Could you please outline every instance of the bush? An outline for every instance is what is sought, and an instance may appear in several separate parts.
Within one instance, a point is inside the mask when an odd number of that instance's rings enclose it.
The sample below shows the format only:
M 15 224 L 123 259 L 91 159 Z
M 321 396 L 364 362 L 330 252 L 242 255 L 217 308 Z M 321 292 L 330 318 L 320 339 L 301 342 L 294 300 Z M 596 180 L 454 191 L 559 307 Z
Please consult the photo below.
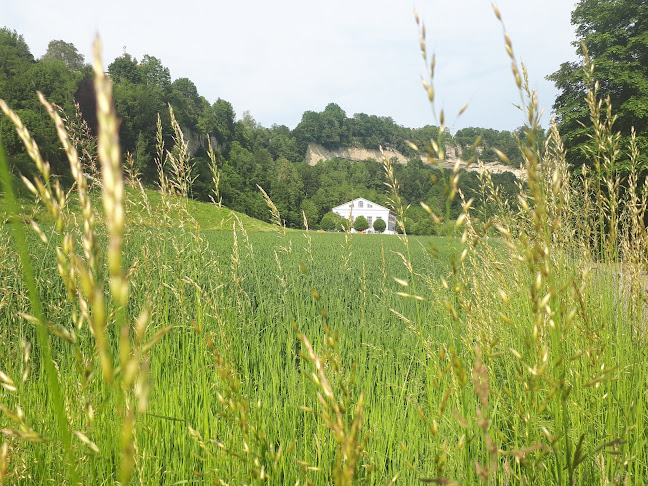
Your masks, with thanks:
M 364 231 L 366 231 L 369 227 L 369 225 L 367 219 L 363 216 L 358 216 L 355 220 L 353 226 L 354 229 L 359 232 Z
M 348 231 L 352 228 L 352 224 L 348 219 L 340 217 L 337 223 L 337 229 L 344 232 Z
M 373 229 L 378 233 L 382 233 L 384 232 L 386 228 L 386 224 L 384 220 L 379 218 L 373 223 Z
M 320 226 L 322 230 L 329 231 L 337 231 L 339 228 L 339 224 L 341 217 L 337 214 L 331 211 L 327 212 L 322 218 L 320 222 Z
M 451 220 L 449 221 L 444 221 L 437 229 L 437 234 L 440 236 L 444 236 L 448 237 L 459 236 L 460 232 L 456 227 L 456 220 Z
M 417 235 L 421 235 L 428 236 L 437 234 L 437 226 L 431 218 L 426 218 L 418 222 L 413 225 L 413 234 Z
M 414 234 L 413 231 L 413 226 L 414 226 L 413 222 L 411 218 L 406 217 L 404 218 L 404 222 L 405 232 L 409 235 Z M 401 234 L 403 233 L 403 229 L 402 227 L 397 220 L 395 228 L 396 233 Z

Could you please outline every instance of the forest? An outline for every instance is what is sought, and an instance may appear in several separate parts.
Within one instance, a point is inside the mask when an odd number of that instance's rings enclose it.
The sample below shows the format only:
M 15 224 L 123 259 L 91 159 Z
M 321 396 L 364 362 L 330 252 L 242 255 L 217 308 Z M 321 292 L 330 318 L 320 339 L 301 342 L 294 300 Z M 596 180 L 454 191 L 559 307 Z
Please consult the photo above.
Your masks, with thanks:
M 390 117 L 357 113 L 350 117 L 336 103 L 329 103 L 321 112 L 306 111 L 295 129 L 276 124 L 268 128 L 257 123 L 250 113 L 237 114 L 231 103 L 220 98 L 212 103 L 200 95 L 196 86 L 190 79 L 182 77 L 173 80 L 169 70 L 157 57 L 145 55 L 139 60 L 126 53 L 109 63 L 107 69 L 114 86 L 114 100 L 120 123 L 121 148 L 146 186 L 157 188 L 156 135 L 158 114 L 161 120 L 163 143 L 171 147 L 173 134 L 168 106 L 190 142 L 193 181 L 190 197 L 207 202 L 213 197 L 213 175 L 208 154 L 208 136 L 213 146 L 219 174 L 219 199 L 222 205 L 264 221 L 271 217 L 257 185 L 263 187 L 279 210 L 287 227 L 302 228 L 304 213 L 311 228 L 318 228 L 322 217 L 333 207 L 356 197 L 365 197 L 385 206 L 388 195 L 382 161 L 328 160 L 311 167 L 303 162 L 308 143 L 317 143 L 329 149 L 344 147 L 393 148 L 407 157 L 410 163 L 395 166 L 396 175 L 403 187 L 402 196 L 407 206 L 408 230 L 426 235 L 433 230 L 418 202 L 423 201 L 443 215 L 449 171 L 423 163 L 409 143 L 422 147 L 439 136 L 439 127 L 429 125 L 414 129 L 400 126 Z M 72 181 L 64 152 L 58 144 L 55 130 L 35 95 L 37 90 L 58 106 L 87 152 L 87 160 L 92 160 L 97 123 L 92 69 L 74 45 L 61 40 L 50 41 L 46 54 L 36 60 L 19 32 L 4 27 L 0 32 L 0 92 L 8 105 L 13 107 L 34 136 L 53 172 L 69 187 Z M 485 161 L 496 161 L 495 147 L 507 154 L 514 166 L 522 161 L 517 148 L 516 133 L 479 128 L 463 128 L 452 135 L 444 134 L 445 143 L 457 150 L 465 160 L 478 155 Z M 25 149 L 11 123 L 0 124 L 0 131 L 14 172 L 29 175 L 33 168 Z M 459 182 L 466 199 L 475 197 L 475 207 L 482 207 L 477 173 L 468 173 Z M 514 201 L 518 190 L 515 176 L 507 173 L 493 176 L 494 182 L 508 199 Z M 461 208 L 457 201 L 446 216 L 456 218 Z

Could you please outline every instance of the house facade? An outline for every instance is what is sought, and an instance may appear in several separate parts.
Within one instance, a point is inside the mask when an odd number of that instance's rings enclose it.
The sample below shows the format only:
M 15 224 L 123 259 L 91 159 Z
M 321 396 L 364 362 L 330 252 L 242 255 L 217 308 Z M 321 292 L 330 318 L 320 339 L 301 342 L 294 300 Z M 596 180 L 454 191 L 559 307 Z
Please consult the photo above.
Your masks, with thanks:
M 372 226 L 377 219 L 382 219 L 386 224 L 386 228 L 383 234 L 396 234 L 396 221 L 397 215 L 388 209 L 364 198 L 358 198 L 333 208 L 332 211 L 345 219 L 349 219 L 350 214 L 354 222 L 358 216 L 363 216 L 367 219 L 369 226 L 368 233 L 376 233 Z

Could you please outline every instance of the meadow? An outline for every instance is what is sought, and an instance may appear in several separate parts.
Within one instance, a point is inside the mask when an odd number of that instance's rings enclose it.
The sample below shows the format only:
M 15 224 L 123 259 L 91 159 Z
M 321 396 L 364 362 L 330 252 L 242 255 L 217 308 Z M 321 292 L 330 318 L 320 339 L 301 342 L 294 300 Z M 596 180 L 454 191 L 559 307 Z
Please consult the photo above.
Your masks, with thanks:
M 43 204 L 50 218 L 39 224 L 24 224 L 12 192 L 6 161 L 0 156 L 9 224 L 0 229 L 0 428 L 0 481 L 9 484 L 182 484 L 207 482 L 217 484 L 644 484 L 647 478 L 645 273 L 648 238 L 645 222 L 646 197 L 640 190 L 638 151 L 633 137 L 622 176 L 619 167 L 619 140 L 594 82 L 588 99 L 594 128 L 591 170 L 570 173 L 556 126 L 540 147 L 537 103 L 521 69 L 514 63 L 517 85 L 528 100 L 526 133 L 519 141 L 527 176 L 517 205 L 504 202 L 486 172 L 480 173 L 486 207 L 475 212 L 457 189 L 458 165 L 446 181 L 448 198 L 462 200 L 462 213 L 453 223 L 425 208 L 434 223 L 454 226 L 457 236 L 423 238 L 286 231 L 274 203 L 264 193 L 274 224 L 251 227 L 217 207 L 219 226 L 231 225 L 226 232 L 202 227 L 192 214 L 209 214 L 209 206 L 194 207 L 186 198 L 190 178 L 189 159 L 178 127 L 175 148 L 160 154 L 160 193 L 149 194 L 131 176 L 124 179 L 109 85 L 97 60 L 94 79 L 98 98 L 100 182 L 89 178 L 55 108 L 41 100 L 56 124 L 75 179 L 74 195 L 60 188 L 18 117 L 2 102 L 0 106 L 19 132 L 41 175 L 27 185 Z M 391 162 L 384 161 L 393 207 L 404 230 L 404 210 Z M 433 141 L 420 149 L 432 164 L 444 159 L 442 145 Z
M 313 234 L 290 233 L 282 238 L 275 233 L 237 234 L 238 249 L 233 248 L 233 233 L 207 232 L 184 234 L 178 230 L 143 229 L 132 234 L 125 249 L 126 263 L 134 268 L 130 276 L 132 309 L 151 308 L 149 333 L 172 327 L 152 351 L 148 367 L 151 388 L 147 413 L 140 418 L 135 442 L 142 461 L 136 468 L 138 481 L 169 483 L 200 476 L 220 477 L 235 484 L 246 479 L 246 467 L 234 454 L 247 458 L 242 441 L 250 442 L 250 457 L 261 456 L 268 476 L 280 483 L 294 483 L 301 477 L 311 477 L 315 483 L 330 483 L 329 468 L 335 461 L 335 442 L 318 418 L 317 387 L 310 383 L 311 367 L 298 356 L 303 349 L 298 332 L 312 337 L 314 347 L 326 349 L 328 337 L 338 342 L 329 349 L 331 380 L 348 381 L 355 375 L 347 400 L 354 404 L 363 390 L 376 450 L 370 462 L 389 475 L 406 468 L 401 442 L 425 434 L 414 404 L 424 399 L 424 350 L 418 336 L 408 330 L 408 325 L 390 310 L 401 299 L 394 294 L 400 287 L 392 277 L 409 278 L 400 256 L 403 248 L 397 237 L 358 235 L 351 240 L 351 256 L 345 267 L 345 235 Z M 70 424 L 98 444 L 113 444 L 115 411 L 96 412 L 91 422 L 87 417 L 90 405 L 99 410 L 107 392 L 94 376 L 80 383 L 78 358 L 72 343 L 62 342 L 53 345 L 53 356 L 70 397 Z M 62 282 L 50 278 L 57 265 L 43 242 L 33 237 L 30 248 L 40 264 L 35 269 L 46 314 L 52 322 L 65 323 L 71 311 Z M 46 438 L 56 434 L 48 420 L 47 392 L 35 368 L 20 389 L 27 423 Z M 13 299 L 3 307 L 3 343 L 35 342 L 33 326 L 21 319 Z M 35 455 L 38 466 L 27 468 L 33 477 L 65 477 L 65 459 L 38 444 L 21 452 Z M 107 452 L 79 451 L 87 459 L 76 466 L 101 482 L 110 480 L 115 466 Z M 413 260 L 431 278 L 442 273 L 443 265 L 430 257 L 426 248 L 430 242 L 446 247 L 446 241 L 415 241 Z M 2 281 L 8 295 L 17 296 L 21 287 L 16 255 L 7 250 Z M 25 372 L 18 345 L 3 350 L 3 372 L 12 377 Z M 440 338 L 444 335 L 442 317 L 427 303 L 420 310 Z M 210 438 L 227 445 L 230 454 L 210 443 L 204 451 L 192 436 L 191 428 L 209 444 Z M 285 449 L 277 467 L 268 458 L 270 448 Z M 245 409 L 250 430 L 246 439 L 237 421 Z M 219 395 L 235 399 L 236 412 L 219 402 Z M 221 373 L 237 377 L 236 389 L 229 389 Z M 399 312 L 415 312 L 415 305 L 399 305 Z M 409 459 L 423 467 L 423 457 Z M 20 464 L 20 455 L 12 457 L 14 467 Z M 324 470 L 302 475 L 310 467 Z M 18 402 L 3 401 L 12 410 Z M 95 363 L 90 373 L 101 374 Z M 266 439 L 253 436 L 262 432 Z

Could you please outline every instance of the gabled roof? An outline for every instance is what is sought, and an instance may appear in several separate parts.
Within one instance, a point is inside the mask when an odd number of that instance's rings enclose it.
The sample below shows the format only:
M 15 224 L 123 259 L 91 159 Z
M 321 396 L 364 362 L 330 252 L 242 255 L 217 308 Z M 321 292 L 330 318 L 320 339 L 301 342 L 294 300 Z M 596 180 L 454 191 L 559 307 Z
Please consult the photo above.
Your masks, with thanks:
M 365 202 L 373 205 L 375 209 L 381 209 L 389 211 L 390 213 L 394 212 L 388 208 L 385 207 L 367 199 L 365 198 L 359 197 L 335 207 L 331 210 L 342 209 L 344 205 L 345 206 L 351 203 L 353 203 L 354 209 L 359 209 L 357 205 L 357 202 L 361 200 Z M 365 209 L 367 208 L 362 208 Z

